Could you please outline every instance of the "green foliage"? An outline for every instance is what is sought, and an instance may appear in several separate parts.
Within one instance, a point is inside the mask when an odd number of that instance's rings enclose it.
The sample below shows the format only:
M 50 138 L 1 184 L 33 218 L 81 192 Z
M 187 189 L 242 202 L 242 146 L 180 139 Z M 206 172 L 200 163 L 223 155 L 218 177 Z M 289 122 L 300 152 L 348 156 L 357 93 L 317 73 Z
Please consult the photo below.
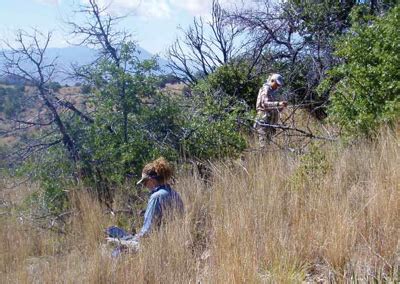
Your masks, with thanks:
M 80 86 L 80 90 L 82 94 L 87 94 L 91 93 L 92 90 L 90 85 L 86 84 Z
M 24 91 L 24 86 L 18 86 L 14 87 L 11 86 L 7 87 L 0 87 L 0 112 L 2 112 L 5 114 L 6 118 L 11 118 L 9 117 L 14 116 L 19 113 L 22 108 L 22 102 Z
M 300 164 L 294 173 L 291 178 L 291 182 L 296 189 L 303 188 L 307 188 L 311 184 L 319 186 L 325 180 L 324 176 L 332 170 L 332 166 L 326 154 L 321 147 L 321 143 L 316 142 L 311 144 L 308 148 L 308 152 L 300 157 Z
M 83 185 L 103 190 L 100 186 L 103 182 L 113 188 L 124 183 L 128 175 L 133 175 L 134 179 L 138 177 L 145 163 L 162 155 L 171 161 L 176 161 L 185 158 L 193 158 L 206 160 L 236 155 L 246 147 L 246 143 L 238 128 L 238 120 L 243 118 L 243 105 L 236 104 L 236 100 L 225 95 L 218 97 L 206 95 L 200 98 L 186 100 L 181 97 L 172 97 L 165 94 L 154 94 L 148 104 L 141 105 L 140 110 L 129 117 L 129 139 L 126 143 L 121 136 L 118 125 L 113 124 L 115 132 L 111 132 L 106 123 L 111 123 L 115 118 L 118 122 L 118 113 L 99 116 L 94 124 L 88 125 L 77 118 L 70 121 L 68 125 L 68 131 L 74 138 L 80 151 L 80 162 L 74 165 L 68 158 L 61 145 L 51 148 L 45 155 L 41 155 L 25 164 L 23 170 L 41 183 L 44 193 L 39 197 L 41 201 L 49 211 L 54 212 L 65 210 L 68 198 L 67 190 L 75 185 L 78 172 Z
M 237 131 L 237 118 L 239 110 L 234 108 L 231 100 L 211 100 L 211 96 L 205 96 L 198 100 L 187 100 L 182 97 L 159 93 L 157 88 L 164 77 L 155 75 L 158 69 L 155 60 L 139 61 L 134 55 L 135 50 L 133 45 L 128 44 L 123 50 L 122 58 L 128 63 L 128 68 L 122 69 L 106 59 L 93 70 L 93 81 L 98 85 L 92 103 L 96 106 L 95 123 L 87 127 L 85 131 L 77 131 L 74 137 L 82 136 L 76 140 L 81 142 L 80 148 L 84 163 L 84 168 L 93 167 L 94 160 L 97 167 L 109 181 L 119 183 L 123 182 L 127 174 L 139 175 L 144 163 L 161 155 L 172 161 L 177 160 L 181 157 L 189 157 L 207 159 L 232 155 L 244 148 L 245 144 L 244 140 Z M 78 125 L 71 127 L 71 131 L 82 128 L 77 120 Z M 124 93 L 120 92 L 122 84 Z M 196 111 L 192 112 L 193 107 Z
M 183 138 L 183 148 L 186 156 L 204 159 L 212 159 L 230 156 L 235 156 L 246 148 L 246 142 L 240 131 L 239 122 L 243 120 L 246 115 L 244 105 L 237 101 L 237 99 L 223 94 L 218 95 L 212 94 L 202 94 L 201 96 L 194 98 L 192 103 L 195 108 L 185 120 L 185 134 Z
M 380 18 L 364 17 L 362 21 L 358 18 L 359 23 L 355 22 L 349 33 L 340 39 L 337 45 L 337 55 L 342 59 L 342 63 L 330 72 L 330 76 L 320 87 L 321 92 L 331 87 L 332 81 L 339 81 L 332 94 L 330 111 L 333 120 L 342 126 L 346 135 L 360 135 L 373 136 L 382 124 L 393 125 L 400 118 L 400 32 L 400 7 L 396 7 L 386 16 Z
M 194 89 L 194 93 L 210 93 L 215 91 L 224 93 L 234 98 L 245 101 L 250 105 L 255 105 L 259 88 L 262 84 L 262 80 L 261 76 L 255 76 L 249 73 L 250 67 L 248 63 L 244 62 L 234 62 L 232 63 L 223 65 L 219 67 L 211 74 L 196 85 Z
M 213 159 L 236 155 L 246 147 L 245 139 L 240 132 L 239 123 L 245 116 L 245 103 L 240 99 L 251 93 L 254 97 L 256 81 L 245 81 L 245 68 L 239 70 L 230 67 L 222 68 L 216 75 L 211 77 L 207 91 L 201 91 L 208 83 L 198 87 L 197 95 L 193 98 L 189 98 L 184 95 L 166 94 L 159 89 L 160 81 L 167 79 L 160 75 L 155 59 L 141 61 L 136 57 L 135 44 L 127 43 L 121 47 L 120 58 L 117 62 L 109 57 L 102 57 L 93 65 L 81 67 L 80 73 L 85 74 L 88 80 L 82 84 L 82 88 L 87 86 L 91 93 L 85 104 L 90 112 L 83 110 L 91 119 L 84 119 L 73 111 L 60 113 L 65 130 L 73 141 L 76 152 L 75 159 L 71 159 L 60 133 L 50 134 L 49 129 L 42 129 L 33 138 L 44 144 L 60 140 L 61 142 L 40 153 L 35 154 L 19 169 L 21 174 L 27 174 L 40 183 L 44 191 L 35 197 L 48 211 L 56 213 L 65 209 L 68 205 L 68 189 L 81 187 L 90 188 L 100 200 L 111 202 L 115 189 L 126 182 L 128 177 L 138 178 L 145 163 L 162 155 L 171 161 L 190 159 Z M 225 82 L 223 88 L 233 94 L 214 90 L 213 87 Z
M 50 82 L 47 87 L 55 92 L 58 92 L 62 87 L 60 83 L 58 82 Z
M 356 1 L 341 1 L 329 0 L 323 1 L 313 0 L 308 1 L 292 0 L 282 2 L 282 17 L 288 21 L 289 25 L 289 31 L 294 33 L 290 36 L 292 47 L 302 46 L 293 56 L 289 61 L 286 57 L 280 58 L 281 52 L 279 48 L 270 50 L 270 56 L 279 58 L 268 64 L 271 70 L 278 70 L 285 77 L 285 89 L 291 91 L 285 98 L 295 104 L 300 103 L 316 103 L 316 107 L 328 100 L 328 96 L 325 94 L 318 95 L 316 89 L 320 82 L 324 77 L 326 72 L 334 63 L 334 58 L 332 55 L 333 43 L 334 39 L 341 35 L 350 25 L 350 19 L 349 15 L 352 7 L 356 5 Z M 325 117 L 324 112 L 316 117 L 321 118 Z M 286 49 L 286 47 L 283 43 L 281 48 Z M 319 112 L 324 111 L 323 109 L 319 108 Z M 317 114 L 313 110 L 312 114 Z
M 309 1 L 291 0 L 284 4 L 285 8 L 284 13 L 288 16 L 295 17 L 298 21 L 298 29 L 301 34 L 306 37 L 306 40 L 311 41 L 315 40 L 322 36 L 325 37 L 330 37 L 341 32 L 343 28 L 346 28 L 349 24 L 349 17 L 348 17 L 352 7 L 356 4 L 354 1 L 345 1 L 327 0 L 323 1 L 313 0 Z
M 35 206 L 39 209 L 47 211 L 51 213 L 60 213 L 68 207 L 68 192 L 74 184 L 74 165 L 67 159 L 67 154 L 61 145 L 58 145 L 47 150 L 45 155 L 39 154 L 33 156 L 19 167 L 16 170 L 14 174 L 18 177 L 29 176 L 33 182 L 39 182 L 43 192 L 30 197 L 32 198 L 31 202 L 35 202 Z
M 104 125 L 104 118 L 89 127 L 89 129 L 82 135 L 81 140 L 82 158 L 83 168 L 95 168 L 101 172 L 108 182 L 121 184 L 128 174 L 133 174 L 138 177 L 144 164 L 150 160 L 162 155 L 170 159 L 175 160 L 177 155 L 174 150 L 172 145 L 162 139 L 164 133 L 173 129 L 173 126 L 167 127 L 168 122 L 163 120 L 163 124 L 158 124 L 159 118 L 169 116 L 165 109 L 159 111 L 160 117 L 157 116 L 148 109 L 144 107 L 140 112 L 134 116 L 130 116 L 128 136 L 128 142 L 124 141 L 117 127 L 115 129 L 116 132 L 110 132 L 110 129 Z M 91 175 L 90 184 L 96 183 L 95 176 Z
M 251 115 L 248 111 L 248 105 L 254 105 L 257 97 L 258 90 L 262 82 L 261 76 L 253 76 L 250 72 L 250 66 L 244 60 L 223 65 L 219 67 L 212 73 L 195 85 L 192 91 L 193 95 L 189 104 L 192 109 L 185 118 L 185 124 L 184 128 L 186 132 L 183 138 L 183 151 L 185 156 L 193 157 L 206 160 L 231 156 L 235 156 L 243 150 L 247 145 L 240 128 L 241 122 L 246 121 Z
M 95 86 L 92 91 L 93 95 L 88 103 L 95 109 L 93 113 L 94 123 L 88 124 L 78 119 L 71 122 L 69 130 L 77 144 L 81 158 L 81 166 L 85 173 L 85 179 L 90 184 L 99 184 L 99 179 L 107 183 L 122 183 L 128 173 L 139 173 L 142 165 L 150 156 L 154 155 L 153 145 L 146 136 L 145 128 L 141 123 L 140 118 L 146 107 L 145 102 L 150 102 L 155 94 L 158 79 L 155 73 L 157 69 L 156 60 L 139 61 L 135 55 L 136 49 L 134 43 L 127 43 L 122 46 L 119 64 L 107 57 L 103 58 L 95 65 L 82 67 L 83 71 L 90 74 L 90 80 L 82 86 Z
M 163 88 L 167 87 L 166 86 L 166 84 L 177 84 L 181 82 L 181 80 L 176 76 L 172 74 L 169 74 L 165 75 L 161 75 L 160 78 L 159 82 L 158 87 Z

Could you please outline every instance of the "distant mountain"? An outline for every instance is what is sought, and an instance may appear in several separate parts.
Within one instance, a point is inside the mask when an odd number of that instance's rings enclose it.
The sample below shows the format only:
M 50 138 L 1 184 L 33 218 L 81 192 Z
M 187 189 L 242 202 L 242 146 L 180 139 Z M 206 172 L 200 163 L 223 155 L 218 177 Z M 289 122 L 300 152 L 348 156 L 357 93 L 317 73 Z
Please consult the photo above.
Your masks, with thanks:
M 46 51 L 46 57 L 50 60 L 57 57 L 57 64 L 61 69 L 67 70 L 73 64 L 81 65 L 88 64 L 95 60 L 97 51 L 86 47 L 74 46 L 59 48 L 48 48 Z M 137 48 L 138 54 L 138 58 L 141 60 L 149 59 L 153 57 L 151 53 L 142 48 L 138 46 Z M 75 82 L 73 79 L 67 78 L 67 76 L 60 73 L 55 76 L 54 80 L 59 81 L 63 84 L 74 84 Z M 167 71 L 167 61 L 159 56 L 158 62 L 162 71 Z M 0 60 L 0 66 L 1 64 L 1 58 Z

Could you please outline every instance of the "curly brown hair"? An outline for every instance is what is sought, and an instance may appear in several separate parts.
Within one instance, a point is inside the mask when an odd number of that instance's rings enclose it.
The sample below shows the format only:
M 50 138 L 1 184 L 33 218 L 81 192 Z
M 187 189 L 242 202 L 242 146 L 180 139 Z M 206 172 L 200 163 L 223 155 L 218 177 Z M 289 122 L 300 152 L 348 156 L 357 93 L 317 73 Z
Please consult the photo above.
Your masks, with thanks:
M 164 157 L 161 157 L 145 165 L 141 173 L 146 174 L 146 175 L 156 179 L 158 182 L 162 183 L 166 183 L 170 180 L 173 175 L 173 168 L 170 164 Z

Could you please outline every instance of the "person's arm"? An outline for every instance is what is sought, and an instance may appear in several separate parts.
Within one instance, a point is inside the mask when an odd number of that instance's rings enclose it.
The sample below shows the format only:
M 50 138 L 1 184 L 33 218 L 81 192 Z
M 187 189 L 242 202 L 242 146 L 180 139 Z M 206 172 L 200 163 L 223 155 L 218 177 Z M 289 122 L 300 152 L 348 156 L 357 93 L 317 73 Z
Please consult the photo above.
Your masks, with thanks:
M 263 95 L 263 88 L 260 88 L 259 92 L 258 93 L 256 104 L 256 111 L 264 111 L 262 103 L 263 98 L 262 93 Z
M 263 101 L 263 105 L 265 110 L 272 110 L 276 109 L 280 111 L 282 111 L 286 106 L 287 108 L 287 101 L 274 101 L 270 100 L 268 94 L 265 94 L 264 100 Z
M 144 222 L 143 226 L 140 231 L 135 237 L 139 238 L 142 237 L 147 234 L 150 230 L 155 218 L 159 205 L 159 198 L 157 197 L 151 197 L 148 203 L 144 217 Z
M 268 88 L 263 88 L 261 91 L 262 100 L 261 101 L 263 110 L 266 111 L 279 109 L 277 108 L 280 107 L 280 102 L 278 101 L 274 101 L 270 99 L 270 95 L 268 94 L 269 90 Z

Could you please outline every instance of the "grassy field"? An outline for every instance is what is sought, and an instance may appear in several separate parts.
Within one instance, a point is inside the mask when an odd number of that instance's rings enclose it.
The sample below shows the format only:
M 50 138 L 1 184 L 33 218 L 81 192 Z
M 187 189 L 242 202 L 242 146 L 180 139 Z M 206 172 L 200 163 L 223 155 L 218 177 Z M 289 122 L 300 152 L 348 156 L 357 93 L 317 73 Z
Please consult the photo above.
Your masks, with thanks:
M 105 246 L 103 228 L 117 222 L 116 217 L 105 213 L 99 204 L 83 191 L 73 191 L 74 205 L 63 234 L 33 225 L 29 218 L 29 211 L 19 209 L 28 195 L 39 189 L 22 185 L 12 189 L 1 189 L 0 236 L 0 278 L 3 283 L 237 283 L 347 282 L 400 281 L 400 150 L 398 136 L 386 133 L 376 142 L 362 142 L 353 145 L 317 144 L 310 146 L 307 154 L 300 156 L 289 153 L 275 151 L 262 154 L 255 152 L 246 154 L 241 159 L 215 163 L 212 168 L 212 180 L 206 184 L 195 172 L 180 170 L 175 187 L 182 195 L 186 206 L 185 218 L 169 224 L 142 242 L 140 252 L 113 259 L 109 255 L 109 248 Z M 117 198 L 123 201 L 124 195 Z

